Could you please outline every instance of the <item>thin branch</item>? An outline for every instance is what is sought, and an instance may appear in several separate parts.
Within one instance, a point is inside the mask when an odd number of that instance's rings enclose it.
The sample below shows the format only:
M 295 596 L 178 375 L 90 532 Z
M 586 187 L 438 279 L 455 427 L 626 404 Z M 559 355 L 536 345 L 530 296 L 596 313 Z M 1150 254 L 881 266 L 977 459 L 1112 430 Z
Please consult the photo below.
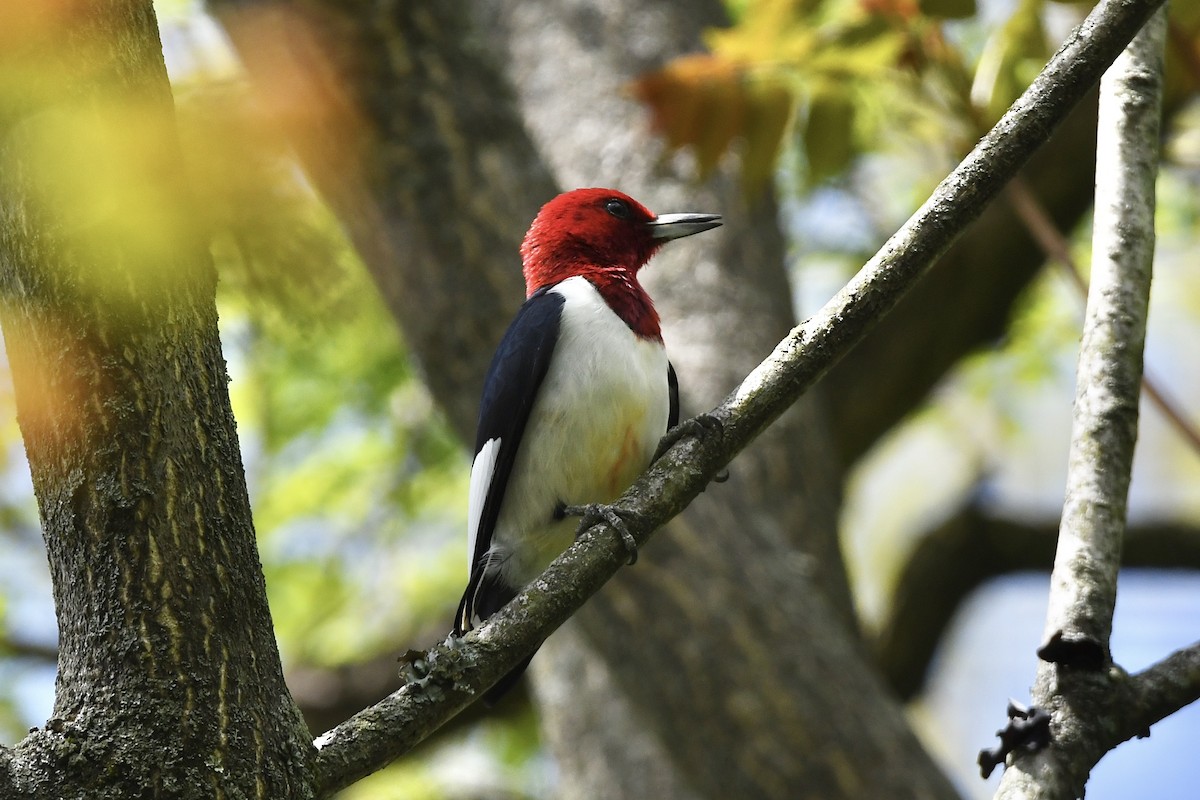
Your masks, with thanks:
M 1138 423 L 1138 404 L 1154 246 L 1154 217 L 1161 90 L 1163 29 L 1152 21 L 1102 80 L 1091 288 L 1088 297 L 1079 362 L 1067 492 L 1053 576 L 1047 632 L 1060 632 L 1069 639 L 1094 642 L 1107 655 L 1125 522 L 1128 490 Z
M 1042 660 L 1034 690 L 1034 704 L 1050 712 L 1052 741 L 1038 752 L 1016 751 L 995 797 L 1080 797 L 1093 764 L 1112 745 L 1112 698 L 1124 683 L 1111 668 L 1110 639 L 1138 417 L 1138 404 L 1154 242 L 1154 182 L 1157 174 L 1165 11 L 1156 14 L 1101 80 L 1092 276 L 1080 353 L 1066 496 L 1052 577 L 1046 626 L 1048 641 L 1038 652 Z
M 1175 53 L 1179 58 L 1190 75 L 1193 81 L 1200 82 L 1200 54 L 1187 31 L 1177 24 L 1169 22 L 1168 27 L 1169 41 Z
M 1006 193 L 1011 204 L 1046 256 L 1061 265 L 1065 273 L 1082 297 L 1086 298 L 1088 291 L 1087 282 L 1070 252 L 1068 241 L 1049 216 L 1038 199 L 1029 188 L 1022 176 L 1016 176 L 1009 185 Z M 1168 422 L 1186 441 L 1194 452 L 1200 457 L 1200 430 L 1191 423 L 1179 404 L 1160 387 L 1158 382 L 1148 374 L 1142 374 L 1142 391 Z
M 1131 678 L 1137 701 L 1123 706 L 1128 715 L 1121 722 L 1124 738 L 1113 742 L 1113 746 L 1126 739 L 1143 735 L 1154 724 L 1183 707 L 1200 699 L 1200 641 L 1179 650 Z
M 316 734 L 334 727 L 369 705 L 380 701 L 402 685 L 396 655 L 394 651 L 385 654 L 375 655 L 363 661 L 331 667 L 294 664 L 285 667 L 285 681 L 310 730 Z M 489 719 L 513 720 L 529 712 L 530 700 L 526 682 L 521 682 L 499 707 L 494 709 L 472 708 L 457 716 L 425 744 L 430 744 L 445 735 L 450 735 L 478 722 L 485 713 Z M 431 641 L 442 632 L 427 631 L 425 636 L 411 636 L 410 641 Z
M 616 503 L 639 545 L 662 524 L 682 510 L 739 451 L 763 431 L 863 336 L 929 268 L 979 214 L 1096 81 L 1162 0 L 1107 0 L 1096 7 L 1020 99 L 923 206 L 844 289 L 814 317 L 796 328 L 711 415 L 720 425 L 720 432 L 681 440 Z M 340 789 L 395 759 L 472 701 L 475 695 L 503 675 L 573 613 L 626 562 L 626 550 L 606 523 L 582 532 L 573 546 L 551 564 L 547 571 L 485 625 L 462 640 L 437 646 L 413 666 L 422 677 L 315 740 L 318 753 L 314 766 L 321 795 Z
M 877 663 L 896 695 L 908 701 L 923 689 L 931 659 L 957 609 L 971 592 L 992 578 L 1020 571 L 1046 571 L 1054 556 L 1059 520 L 1032 521 L 991 516 L 987 508 L 972 502 L 924 534 L 906 561 L 888 601 L 888 614 L 872 641 Z M 1200 528 L 1182 523 L 1150 522 L 1127 528 L 1122 560 L 1124 567 L 1200 569 Z
M 20 639 L 14 639 L 7 636 L 0 636 L 0 658 L 20 658 L 47 662 L 54 665 L 58 659 L 58 650 L 56 646 L 45 645 Z

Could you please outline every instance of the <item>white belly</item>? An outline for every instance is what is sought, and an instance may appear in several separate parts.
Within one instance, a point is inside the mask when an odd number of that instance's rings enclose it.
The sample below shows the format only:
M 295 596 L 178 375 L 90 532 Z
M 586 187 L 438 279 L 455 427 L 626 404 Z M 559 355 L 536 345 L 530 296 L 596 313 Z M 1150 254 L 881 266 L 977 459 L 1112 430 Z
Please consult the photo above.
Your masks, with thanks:
M 511 583 L 521 586 L 534 578 L 571 543 L 579 519 L 553 520 L 558 503 L 577 504 L 612 501 L 646 468 L 667 425 L 669 412 L 668 363 L 662 344 L 638 338 L 610 309 L 593 286 L 582 277 L 567 280 L 552 290 L 565 297 L 558 343 L 522 439 L 492 541 L 492 550 L 504 561 L 500 569 Z M 519 540 L 523 544 L 514 552 L 510 544 Z

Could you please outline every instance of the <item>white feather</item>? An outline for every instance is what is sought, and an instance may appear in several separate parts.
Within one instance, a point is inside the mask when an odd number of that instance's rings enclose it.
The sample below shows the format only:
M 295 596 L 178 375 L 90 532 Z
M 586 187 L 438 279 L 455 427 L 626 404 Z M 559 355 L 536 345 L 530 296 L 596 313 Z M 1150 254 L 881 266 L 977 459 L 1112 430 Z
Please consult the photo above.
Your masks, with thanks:
M 478 537 L 480 521 L 488 489 L 494 476 L 497 458 L 500 451 L 501 438 L 492 438 L 485 442 L 477 454 L 472 464 L 469 488 L 468 509 L 468 574 L 474 569 L 476 543 Z

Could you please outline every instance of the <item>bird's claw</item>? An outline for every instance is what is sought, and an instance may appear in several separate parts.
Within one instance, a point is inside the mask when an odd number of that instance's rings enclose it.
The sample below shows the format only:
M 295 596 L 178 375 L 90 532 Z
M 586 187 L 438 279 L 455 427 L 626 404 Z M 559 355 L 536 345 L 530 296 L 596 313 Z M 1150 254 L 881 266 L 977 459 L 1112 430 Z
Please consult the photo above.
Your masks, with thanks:
M 579 533 L 600 522 L 606 522 L 618 533 L 629 556 L 628 565 L 636 564 L 638 557 L 638 545 L 636 540 L 627 528 L 625 521 L 613 506 L 597 503 L 590 503 L 576 506 L 566 505 L 560 505 L 556 511 L 556 516 L 561 519 L 570 516 L 577 516 L 581 518 Z M 626 515 L 633 516 L 632 512 L 625 511 Z
M 697 436 L 710 432 L 714 433 L 719 436 L 723 433 L 723 422 L 711 413 L 706 412 L 685 420 L 668 430 L 660 440 L 650 464 L 657 462 L 671 447 L 687 435 Z M 722 469 L 711 480 L 715 483 L 723 483 L 729 480 L 729 469 Z
M 651 463 L 658 461 L 668 450 L 687 435 L 699 436 L 705 433 L 713 433 L 720 435 L 723 431 L 723 422 L 711 413 L 706 412 L 684 420 L 668 430 L 660 440 L 653 457 Z

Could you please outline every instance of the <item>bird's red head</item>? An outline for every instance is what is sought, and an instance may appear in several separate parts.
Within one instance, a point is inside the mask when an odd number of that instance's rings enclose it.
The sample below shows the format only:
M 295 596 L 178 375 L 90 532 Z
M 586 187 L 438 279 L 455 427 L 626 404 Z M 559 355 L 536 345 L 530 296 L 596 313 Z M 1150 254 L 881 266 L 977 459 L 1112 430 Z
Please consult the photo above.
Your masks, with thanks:
M 625 194 L 611 189 L 593 188 L 562 193 L 544 205 L 530 227 L 521 248 L 527 294 L 575 275 L 607 271 L 623 271 L 632 277 L 664 242 L 652 237 L 648 224 L 656 218 L 648 209 Z
M 544 287 L 578 275 L 588 278 L 635 331 L 654 338 L 659 338 L 657 315 L 637 280 L 637 273 L 663 244 L 671 240 L 720 226 L 720 216 L 707 214 L 666 214 L 658 216 L 624 193 L 607 188 L 586 188 L 563 193 L 544 205 L 530 227 L 521 247 L 527 296 Z

